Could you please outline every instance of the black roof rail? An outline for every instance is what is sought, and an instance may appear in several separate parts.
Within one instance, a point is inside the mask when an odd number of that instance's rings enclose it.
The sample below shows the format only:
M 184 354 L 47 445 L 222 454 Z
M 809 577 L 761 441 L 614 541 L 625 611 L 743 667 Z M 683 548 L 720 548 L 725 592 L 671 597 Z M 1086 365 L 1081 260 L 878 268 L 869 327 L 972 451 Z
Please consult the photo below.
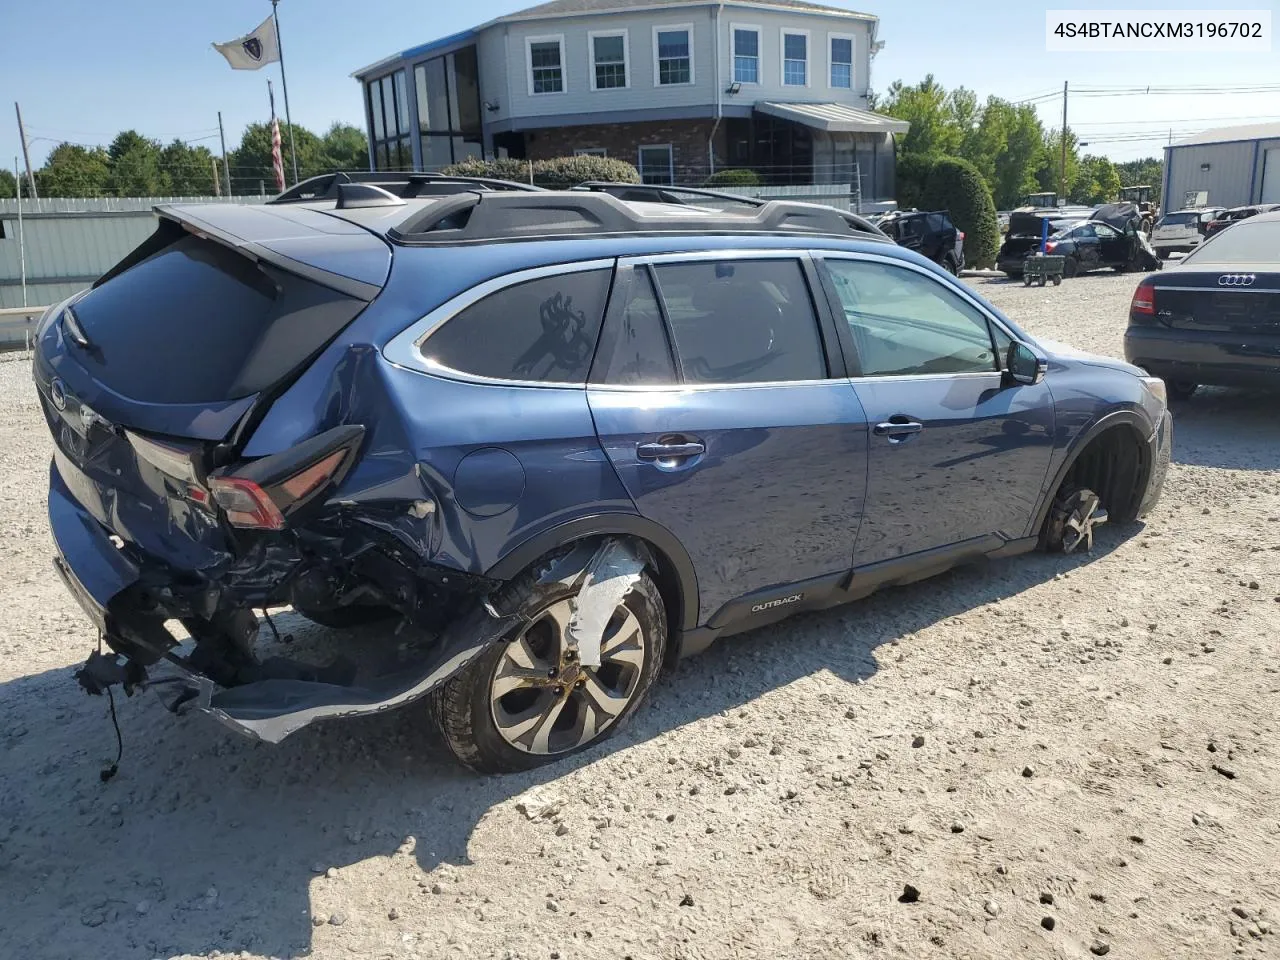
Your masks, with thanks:
M 883 232 L 858 215 L 821 205 L 775 200 L 765 202 L 743 213 L 693 208 L 683 215 L 674 209 L 657 214 L 642 211 L 608 193 L 585 190 L 518 194 L 478 191 L 439 200 L 387 231 L 389 239 L 402 244 L 425 246 L 632 235 L 638 232 L 669 235 L 816 234 L 891 242 Z
M 587 181 L 571 189 L 576 190 L 607 193 L 625 201 L 654 202 L 680 204 L 687 202 L 681 197 L 704 198 L 736 202 L 747 206 L 758 207 L 767 201 L 757 198 L 700 188 L 671 185 L 638 184 L 602 181 Z
M 431 196 L 441 196 L 467 191 L 484 190 L 522 192 L 541 192 L 543 188 L 527 184 L 485 177 L 470 177 L 421 172 L 379 171 L 340 171 L 307 178 L 267 202 L 269 204 L 283 204 L 338 199 L 341 184 L 372 184 L 402 199 Z

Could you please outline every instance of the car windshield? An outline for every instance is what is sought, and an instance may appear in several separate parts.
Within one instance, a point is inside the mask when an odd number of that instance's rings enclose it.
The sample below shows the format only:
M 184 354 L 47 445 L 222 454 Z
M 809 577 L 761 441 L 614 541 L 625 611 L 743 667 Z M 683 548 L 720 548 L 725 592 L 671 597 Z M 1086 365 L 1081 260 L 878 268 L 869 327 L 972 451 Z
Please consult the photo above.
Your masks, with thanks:
M 1264 262 L 1280 260 L 1280 220 L 1272 219 L 1259 220 L 1249 219 L 1228 230 L 1222 231 L 1183 259 L 1182 263 L 1197 262 Z

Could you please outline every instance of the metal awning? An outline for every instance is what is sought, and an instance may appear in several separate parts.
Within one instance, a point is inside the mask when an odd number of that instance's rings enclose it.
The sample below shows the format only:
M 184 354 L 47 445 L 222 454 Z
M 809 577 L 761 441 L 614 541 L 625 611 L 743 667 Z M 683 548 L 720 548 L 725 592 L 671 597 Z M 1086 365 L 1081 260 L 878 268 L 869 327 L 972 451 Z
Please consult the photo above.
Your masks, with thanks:
M 831 133 L 884 133 L 905 134 L 909 128 L 908 122 L 873 113 L 837 103 L 801 103 L 764 101 L 753 105 L 756 111 Z

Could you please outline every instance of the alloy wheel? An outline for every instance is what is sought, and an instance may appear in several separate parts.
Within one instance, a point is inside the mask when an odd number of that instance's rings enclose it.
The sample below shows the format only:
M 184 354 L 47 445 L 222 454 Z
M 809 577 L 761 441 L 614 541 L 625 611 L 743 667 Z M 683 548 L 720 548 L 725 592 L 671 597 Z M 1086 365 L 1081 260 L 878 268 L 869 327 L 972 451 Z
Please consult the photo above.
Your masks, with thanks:
M 534 755 L 553 755 L 568 752 L 599 737 L 618 720 L 634 697 L 643 674 L 648 649 L 639 620 L 625 604 L 619 605 L 606 627 L 601 642 L 601 661 L 598 667 L 584 667 L 568 641 L 568 627 L 574 611 L 573 600 L 566 598 L 553 603 L 540 613 L 519 636 L 509 642 L 495 667 L 490 684 L 490 707 L 497 732 L 511 746 Z
M 1079 490 L 1068 503 L 1062 531 L 1062 551 L 1068 555 L 1082 545 L 1086 552 L 1092 549 L 1094 530 L 1108 521 L 1108 512 L 1100 507 L 1100 499 L 1097 494 L 1089 490 Z

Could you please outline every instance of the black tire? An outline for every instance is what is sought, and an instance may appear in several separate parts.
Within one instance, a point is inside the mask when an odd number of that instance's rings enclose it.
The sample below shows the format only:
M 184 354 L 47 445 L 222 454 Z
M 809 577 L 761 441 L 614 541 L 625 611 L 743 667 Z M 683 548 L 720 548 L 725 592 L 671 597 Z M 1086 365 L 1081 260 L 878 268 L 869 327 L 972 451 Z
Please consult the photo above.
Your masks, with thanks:
M 943 259 L 942 264 L 943 268 L 949 273 L 953 275 L 958 275 L 958 266 L 955 258 L 953 254 L 948 253 Z
M 350 629 L 391 619 L 397 616 L 396 611 L 388 607 L 382 606 L 356 604 L 344 607 L 317 609 L 301 607 L 295 604 L 294 611 L 306 619 L 321 626 L 337 629 Z
M 646 698 L 662 667 L 668 639 L 665 606 L 660 592 L 647 570 L 624 598 L 622 604 L 639 622 L 644 658 L 628 701 L 617 717 L 590 739 L 556 753 L 536 753 L 513 746 L 498 729 L 490 690 L 509 646 L 524 637 L 544 612 L 577 592 L 560 583 L 540 584 L 531 570 L 509 583 L 493 604 L 500 610 L 521 612 L 529 619 L 430 695 L 431 710 L 449 750 L 463 764 L 482 774 L 503 773 L 532 769 L 584 750 L 612 736 L 627 723 Z
M 1025 286 L 1029 287 L 1032 282 L 1032 278 L 1024 275 L 1022 279 Z
M 1056 275 L 1052 278 L 1052 282 L 1054 286 L 1059 286 L 1062 281 L 1062 276 Z
M 1067 256 L 1064 262 L 1064 278 L 1075 278 L 1079 273 L 1079 264 L 1072 256 Z
M 1191 381 L 1181 380 L 1166 380 L 1166 389 L 1169 399 L 1180 401 L 1187 401 L 1191 399 L 1198 389 L 1199 384 Z

